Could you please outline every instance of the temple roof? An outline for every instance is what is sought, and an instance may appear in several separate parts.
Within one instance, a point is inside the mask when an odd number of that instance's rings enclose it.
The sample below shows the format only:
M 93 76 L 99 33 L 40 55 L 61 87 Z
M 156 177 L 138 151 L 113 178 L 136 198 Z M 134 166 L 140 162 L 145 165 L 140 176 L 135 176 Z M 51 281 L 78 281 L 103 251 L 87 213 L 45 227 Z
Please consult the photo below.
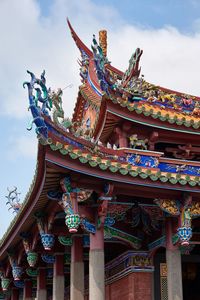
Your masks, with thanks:
M 98 102 L 101 109 L 97 111 L 96 116 L 97 121 L 92 125 L 91 136 L 105 140 L 104 128 L 106 121 L 102 123 L 103 116 L 108 116 L 108 112 L 119 116 L 123 119 L 155 127 L 173 131 L 187 132 L 193 134 L 200 134 L 200 98 L 158 86 L 147 82 L 141 74 L 141 68 L 139 65 L 143 51 L 138 47 L 129 60 L 129 65 L 126 71 L 123 72 L 112 66 L 107 56 L 107 37 L 104 31 L 100 31 L 99 44 L 93 35 L 92 51 L 83 43 L 74 30 L 68 19 L 68 23 L 74 40 L 81 53 L 82 59 L 80 62 L 80 74 L 82 78 L 83 85 L 87 85 L 86 95 L 90 102 L 95 101 L 94 93 L 99 97 Z M 102 99 L 107 99 L 107 103 L 103 105 Z M 115 107 L 109 104 L 109 102 L 114 103 Z
M 88 188 L 97 191 L 101 191 L 103 186 L 106 182 L 113 183 L 115 194 L 144 197 L 154 199 L 159 193 L 160 197 L 168 197 L 174 199 L 180 198 L 183 192 L 189 192 L 197 201 L 200 189 L 200 162 L 180 159 L 174 159 L 168 158 L 161 152 L 144 149 L 118 148 L 109 144 L 103 145 L 100 140 L 93 138 L 104 134 L 112 128 L 116 127 L 119 122 L 119 118 L 125 118 L 141 124 L 145 122 L 149 126 L 161 126 L 155 122 L 169 123 L 174 132 L 180 128 L 185 128 L 180 135 L 180 139 L 184 140 L 184 134 L 187 138 L 194 134 L 199 134 L 200 121 L 198 115 L 194 111 L 197 107 L 199 98 L 173 92 L 173 96 L 168 96 L 172 91 L 151 85 L 143 80 L 140 76 L 139 60 L 134 66 L 135 69 L 131 69 L 124 74 L 120 71 L 112 67 L 94 38 L 93 53 L 80 40 L 68 21 L 74 39 L 82 54 L 81 73 L 83 81 L 80 87 L 73 119 L 65 118 L 62 103 L 62 90 L 52 91 L 46 85 L 45 71 L 38 79 L 32 72 L 28 71 L 32 79 L 23 84 L 28 87 L 29 108 L 33 118 L 32 125 L 27 129 L 31 130 L 34 123 L 39 142 L 37 162 L 37 172 L 30 190 L 19 213 L 11 225 L 0 244 L 0 256 L 5 254 L 6 249 L 19 240 L 19 232 L 28 228 L 34 222 L 33 217 L 36 210 L 46 205 L 48 201 L 46 196 L 49 188 L 59 188 L 61 178 L 69 173 L 80 187 Z M 136 80 L 135 84 L 136 90 L 130 90 L 129 84 L 132 79 Z M 152 91 L 156 94 L 147 98 L 144 93 Z M 137 50 L 135 55 L 141 57 L 141 50 Z M 120 81 L 118 85 L 112 82 L 113 78 Z M 164 140 L 168 127 L 162 135 Z M 166 93 L 160 95 L 160 91 Z M 81 123 L 84 118 L 85 124 Z M 169 97 L 174 97 L 174 101 Z

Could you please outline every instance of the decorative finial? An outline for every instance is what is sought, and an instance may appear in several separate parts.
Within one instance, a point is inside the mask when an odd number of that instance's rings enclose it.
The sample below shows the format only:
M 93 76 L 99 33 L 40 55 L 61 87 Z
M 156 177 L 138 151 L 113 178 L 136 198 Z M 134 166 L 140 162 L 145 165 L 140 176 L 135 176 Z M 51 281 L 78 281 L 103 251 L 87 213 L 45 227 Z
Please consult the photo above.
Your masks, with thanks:
M 8 200 L 5 204 L 10 206 L 8 210 L 12 209 L 13 211 L 13 213 L 18 213 L 18 212 L 20 209 L 22 205 L 21 206 L 19 195 L 22 193 L 17 192 L 17 187 L 14 187 L 11 191 L 8 187 L 7 190 L 8 190 L 8 194 L 9 195 L 5 196 Z
M 105 30 L 100 30 L 99 33 L 99 44 L 102 49 L 104 56 L 107 57 L 107 31 Z

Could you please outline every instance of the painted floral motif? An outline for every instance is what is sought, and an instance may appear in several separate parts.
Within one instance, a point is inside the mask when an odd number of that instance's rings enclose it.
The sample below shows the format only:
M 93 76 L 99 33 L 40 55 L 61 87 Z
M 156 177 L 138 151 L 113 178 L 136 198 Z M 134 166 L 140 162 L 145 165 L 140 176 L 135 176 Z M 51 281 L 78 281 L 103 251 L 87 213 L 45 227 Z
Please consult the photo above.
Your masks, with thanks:
M 109 205 L 108 208 L 107 213 L 107 217 L 111 218 L 115 218 L 114 219 L 119 221 L 121 220 L 124 220 L 126 216 L 126 212 L 133 207 L 129 205 L 117 204 L 111 204 L 113 205 Z
M 127 157 L 127 162 L 135 166 L 142 166 L 152 168 L 158 168 L 159 166 L 159 162 L 157 158 L 155 157 L 143 155 L 135 154 L 128 154 Z
M 200 203 L 198 202 L 192 202 L 191 206 L 189 208 L 191 216 L 195 217 L 200 216 Z
M 154 202 L 164 211 L 172 215 L 178 215 L 180 214 L 180 210 L 179 209 L 178 204 L 175 200 L 167 199 L 155 199 Z
M 142 246 L 141 245 L 142 240 L 137 237 L 133 236 L 134 235 L 129 235 L 129 234 L 116 228 L 111 227 L 107 226 L 105 226 L 104 229 L 104 235 L 105 239 L 116 238 L 120 240 L 124 241 L 131 245 L 133 248 L 138 249 Z

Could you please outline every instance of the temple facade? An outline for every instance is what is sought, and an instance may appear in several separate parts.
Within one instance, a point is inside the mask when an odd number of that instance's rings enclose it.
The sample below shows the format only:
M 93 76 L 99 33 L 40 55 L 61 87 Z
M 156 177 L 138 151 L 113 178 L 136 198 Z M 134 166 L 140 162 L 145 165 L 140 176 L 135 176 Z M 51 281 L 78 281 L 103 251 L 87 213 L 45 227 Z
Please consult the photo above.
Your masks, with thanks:
M 38 77 L 29 70 L 24 87 L 28 90 L 29 110 L 33 118 L 28 130 L 35 128 L 38 144 L 38 151 L 35 175 L 29 190 L 22 204 L 16 203 L 14 207 L 16 215 L 0 242 L 0 278 L 1 284 L 0 299 L 22 300 L 105 300 L 194 300 L 200 298 L 200 258 L 199 254 L 200 234 L 200 161 L 200 148 L 199 144 L 200 126 L 200 98 L 167 89 L 147 82 L 141 74 L 140 63 L 143 51 L 138 47 L 131 57 L 126 71 L 122 72 L 113 66 L 107 56 L 107 32 L 103 30 L 99 32 L 99 38 L 93 36 L 91 48 L 88 48 L 78 36 L 68 20 L 68 25 L 73 39 L 80 52 L 80 73 L 81 81 L 72 119 L 66 118 L 63 108 L 62 90 L 52 91 L 47 84 L 45 71 Z M 13 204 L 17 197 L 17 191 L 9 191 L 8 200 Z

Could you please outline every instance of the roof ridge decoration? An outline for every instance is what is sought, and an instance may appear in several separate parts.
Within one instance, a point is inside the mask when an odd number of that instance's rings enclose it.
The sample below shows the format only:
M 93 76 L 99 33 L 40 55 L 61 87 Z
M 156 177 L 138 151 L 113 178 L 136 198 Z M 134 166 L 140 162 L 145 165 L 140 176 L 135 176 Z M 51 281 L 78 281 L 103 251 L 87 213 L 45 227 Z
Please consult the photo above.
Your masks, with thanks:
M 96 47 L 92 46 L 93 54 L 76 34 L 68 20 L 68 24 L 70 28 L 73 37 L 80 51 L 86 51 L 89 59 L 94 59 L 96 69 L 95 71 L 101 88 L 104 94 L 113 102 L 123 107 L 127 107 L 130 111 L 134 111 L 137 113 L 141 113 L 145 116 L 150 116 L 155 119 L 159 119 L 162 121 L 166 121 L 171 124 L 175 124 L 179 126 L 192 127 L 196 129 L 200 127 L 200 98 L 183 93 L 178 92 L 152 84 L 144 80 L 144 76 L 140 75 L 141 69 L 139 66 L 139 62 L 143 51 L 138 47 L 129 60 L 129 67 L 124 73 L 111 66 L 110 62 L 105 60 L 108 51 L 103 51 L 101 41 L 98 46 L 95 38 L 93 38 L 93 43 Z
M 35 130 L 39 140 L 42 139 L 43 143 L 49 143 L 50 141 L 48 133 L 49 131 L 49 121 L 53 121 L 57 126 L 66 132 L 69 132 L 69 128 L 74 135 L 78 135 L 74 127 L 75 126 L 77 122 L 72 122 L 69 118 L 64 116 L 64 111 L 62 105 L 62 96 L 63 92 L 61 88 L 56 91 L 52 91 L 51 88 L 47 88 L 46 84 L 45 71 L 42 72 L 40 79 L 36 77 L 34 73 L 27 71 L 27 72 L 32 77 L 30 82 L 27 81 L 23 83 L 23 87 L 28 86 L 29 108 L 33 117 L 33 118 L 28 127 L 27 130 L 32 130 L 33 124 L 35 124 L 36 128 Z
M 72 37 L 74 40 L 76 44 L 80 51 L 83 50 L 84 50 L 84 51 L 88 56 L 92 56 L 92 53 L 90 49 L 83 43 L 74 30 L 68 18 L 67 17 L 67 22 L 70 30 L 71 32 Z
M 9 205 L 10 206 L 8 210 L 12 209 L 13 211 L 13 213 L 18 213 L 21 208 L 22 204 L 21 205 L 19 196 L 21 193 L 17 191 L 17 187 L 14 187 L 14 188 L 10 190 L 11 189 L 7 188 L 8 192 L 8 195 L 4 197 L 8 198 L 7 199 L 6 205 Z
M 10 222 L 9 226 L 4 234 L 0 240 L 0 247 L 2 246 L 6 239 L 9 234 L 13 228 L 15 224 L 19 221 L 21 214 L 25 208 L 33 191 L 34 187 L 36 183 L 36 181 L 38 174 L 38 161 L 35 168 L 35 170 L 34 175 L 28 191 L 25 196 L 24 200 L 22 202 L 20 210 L 18 214 L 17 213 L 11 222 Z
M 128 69 L 125 72 L 122 78 L 122 86 L 123 88 L 127 87 L 128 83 L 130 86 L 131 80 L 132 80 L 139 77 L 141 70 L 141 66 L 139 69 L 139 64 L 140 58 L 143 52 L 144 51 L 139 48 L 137 48 L 135 52 L 132 55 L 129 61 L 129 65 Z
M 134 106 L 134 105 L 146 107 L 148 106 L 154 109 L 161 110 L 166 109 L 182 115 L 196 117 L 199 119 L 200 113 L 200 99 L 196 97 L 162 88 L 145 81 L 143 75 L 140 76 L 141 68 L 139 66 L 139 62 L 143 51 L 138 47 L 129 60 L 129 66 L 121 80 L 114 74 L 107 69 L 106 66 L 110 62 L 103 60 L 102 49 L 98 44 L 97 48 L 99 52 L 98 56 L 93 50 L 96 67 L 96 72 L 101 88 L 114 103 L 118 103 L 123 106 Z M 185 127 L 189 127 L 187 123 Z
M 93 57 L 95 64 L 96 71 L 97 77 L 99 81 L 100 87 L 104 93 L 105 92 L 108 96 L 109 95 L 109 91 L 108 89 L 111 84 L 109 84 L 107 78 L 106 80 L 106 76 L 108 72 L 105 67 L 105 65 L 111 63 L 107 60 L 109 59 L 104 55 L 104 52 L 100 45 L 97 42 L 95 35 L 93 35 L 93 39 L 92 41 L 93 43 L 91 47 L 93 51 Z
M 49 97 L 48 90 L 46 86 L 46 84 L 45 71 L 42 72 L 41 77 L 40 79 L 36 78 L 36 76 L 31 72 L 27 70 L 27 72 L 31 77 L 31 81 L 29 82 L 25 82 L 23 83 L 23 87 L 27 86 L 28 88 L 29 102 L 29 108 L 31 111 L 33 118 L 27 130 L 31 130 L 33 125 L 33 122 L 36 126 L 36 133 L 41 135 L 45 138 L 47 139 L 48 137 L 48 130 L 46 125 L 44 121 L 43 115 L 49 116 L 49 111 L 50 111 L 52 107 L 52 103 Z M 38 106 L 39 102 L 42 103 L 42 107 Z M 35 90 L 35 94 L 34 96 L 34 92 Z M 37 85 L 36 87 L 34 86 Z

